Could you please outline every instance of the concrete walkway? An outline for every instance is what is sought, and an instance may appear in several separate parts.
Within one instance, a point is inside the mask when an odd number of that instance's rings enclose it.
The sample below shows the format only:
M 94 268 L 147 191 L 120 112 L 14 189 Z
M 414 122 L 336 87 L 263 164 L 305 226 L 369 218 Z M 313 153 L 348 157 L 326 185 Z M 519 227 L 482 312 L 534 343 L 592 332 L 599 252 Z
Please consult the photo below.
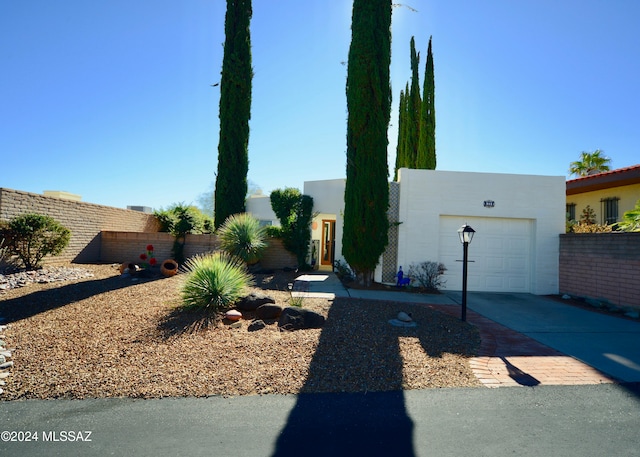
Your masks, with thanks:
M 472 368 L 483 384 L 490 386 L 561 384 L 594 384 L 615 382 L 640 383 L 640 322 L 601 314 L 578 308 L 546 297 L 527 294 L 470 292 L 467 298 L 469 322 L 479 328 L 484 342 L 480 355 L 471 361 Z M 329 298 L 343 297 L 425 304 L 456 316 L 460 315 L 461 291 L 448 291 L 442 294 L 416 294 L 404 292 L 346 289 L 333 273 L 318 272 L 297 277 L 294 295 Z

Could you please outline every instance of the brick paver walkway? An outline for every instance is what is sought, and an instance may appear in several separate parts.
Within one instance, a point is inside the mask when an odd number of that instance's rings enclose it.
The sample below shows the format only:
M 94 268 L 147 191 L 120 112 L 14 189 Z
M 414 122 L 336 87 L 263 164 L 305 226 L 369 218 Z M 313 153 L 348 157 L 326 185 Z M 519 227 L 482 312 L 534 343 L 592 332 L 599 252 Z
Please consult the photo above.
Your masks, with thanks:
M 554 385 L 573 385 L 611 383 L 616 381 L 599 371 L 573 358 L 557 351 L 522 334 L 501 325 L 475 312 L 467 310 L 467 321 L 478 328 L 481 336 L 481 345 L 478 356 L 471 359 L 470 364 L 473 371 L 482 384 L 488 387 L 521 386 Z M 428 305 L 434 309 L 452 315 L 459 316 L 460 308 L 447 305 Z

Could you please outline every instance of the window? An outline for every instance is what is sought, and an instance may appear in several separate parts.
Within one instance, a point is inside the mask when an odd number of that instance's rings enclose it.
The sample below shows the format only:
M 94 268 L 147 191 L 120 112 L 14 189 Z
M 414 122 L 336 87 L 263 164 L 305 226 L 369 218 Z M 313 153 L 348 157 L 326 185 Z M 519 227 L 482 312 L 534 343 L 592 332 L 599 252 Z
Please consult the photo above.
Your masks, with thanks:
M 615 197 L 611 198 L 606 198 L 601 200 L 601 204 L 602 224 L 608 225 L 614 223 L 618 221 L 618 204 L 619 198 Z
M 568 220 L 575 221 L 576 219 L 576 204 L 574 203 L 568 203 L 570 204 L 566 204 L 566 213 Z

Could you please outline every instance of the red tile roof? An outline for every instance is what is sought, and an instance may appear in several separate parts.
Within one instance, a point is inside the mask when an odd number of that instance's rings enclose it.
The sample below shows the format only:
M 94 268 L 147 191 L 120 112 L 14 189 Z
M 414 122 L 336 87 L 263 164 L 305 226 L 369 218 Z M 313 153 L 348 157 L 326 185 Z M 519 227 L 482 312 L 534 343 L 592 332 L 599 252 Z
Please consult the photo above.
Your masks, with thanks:
M 601 173 L 573 179 L 566 182 L 566 194 L 570 195 L 592 191 L 635 184 L 640 184 L 640 164 Z

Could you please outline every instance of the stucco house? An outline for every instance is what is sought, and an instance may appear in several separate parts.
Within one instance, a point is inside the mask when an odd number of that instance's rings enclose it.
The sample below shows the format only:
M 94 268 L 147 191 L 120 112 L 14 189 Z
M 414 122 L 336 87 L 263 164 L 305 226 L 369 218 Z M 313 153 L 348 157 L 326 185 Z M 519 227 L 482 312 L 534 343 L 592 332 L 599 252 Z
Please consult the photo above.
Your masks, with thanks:
M 465 223 L 477 230 L 469 249 L 468 290 L 475 291 L 519 292 L 539 294 L 558 294 L 558 276 L 559 234 L 565 231 L 564 197 L 565 191 L 565 178 L 561 176 L 543 176 L 400 169 L 398 181 L 389 183 L 390 189 L 389 219 L 392 223 L 389 235 L 389 244 L 375 272 L 375 281 L 392 283 L 400 265 L 407 272 L 412 263 L 435 261 L 443 263 L 447 267 L 445 289 L 460 290 L 462 281 L 462 250 L 457 231 Z M 342 260 L 342 229 L 343 223 L 345 179 L 305 181 L 303 193 L 313 197 L 315 217 L 312 226 L 312 239 L 317 251 L 319 269 L 331 269 L 334 260 Z M 247 210 L 263 221 L 270 217 L 262 200 L 250 199 L 247 203 Z
M 634 208 L 636 203 L 640 198 L 640 164 L 632 166 L 570 180 L 566 181 L 566 212 L 570 220 L 579 221 L 584 209 L 589 205 L 596 215 L 596 223 L 603 224 L 612 224 L 621 220 L 625 212 Z

